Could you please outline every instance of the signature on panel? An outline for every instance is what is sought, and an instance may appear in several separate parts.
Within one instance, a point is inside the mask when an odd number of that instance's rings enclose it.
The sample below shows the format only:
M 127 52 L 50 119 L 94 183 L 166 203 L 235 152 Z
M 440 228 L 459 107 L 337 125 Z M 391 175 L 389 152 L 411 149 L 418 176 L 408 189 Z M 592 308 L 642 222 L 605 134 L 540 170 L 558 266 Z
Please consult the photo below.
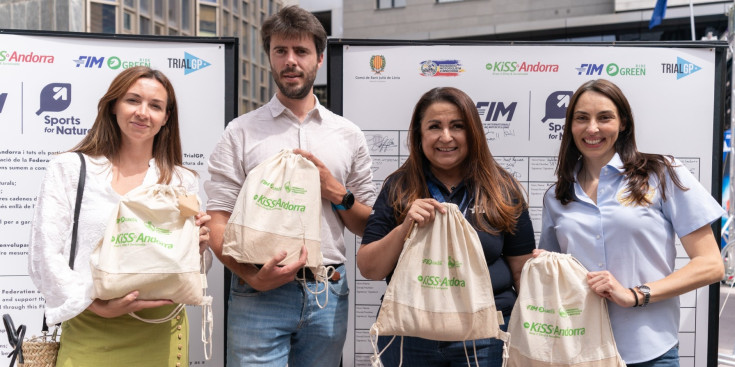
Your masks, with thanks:
M 393 148 L 397 147 L 393 137 L 383 135 L 379 134 L 368 135 L 366 134 L 367 143 L 371 152 L 385 152 Z

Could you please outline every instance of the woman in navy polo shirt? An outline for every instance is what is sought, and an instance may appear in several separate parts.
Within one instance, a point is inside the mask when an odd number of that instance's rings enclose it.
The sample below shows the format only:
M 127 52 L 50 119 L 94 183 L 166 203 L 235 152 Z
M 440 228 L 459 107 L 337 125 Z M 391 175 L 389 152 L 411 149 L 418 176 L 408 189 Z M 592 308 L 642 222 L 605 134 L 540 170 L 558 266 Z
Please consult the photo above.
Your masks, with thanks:
M 722 216 L 723 210 L 682 163 L 669 156 L 641 153 L 636 148 L 633 116 L 629 103 L 619 88 L 609 81 L 600 79 L 586 82 L 572 96 L 568 110 L 557 163 L 557 182 L 545 194 L 540 249 L 573 254 L 589 271 L 587 281 L 593 291 L 608 300 L 610 318 L 617 347 L 628 367 L 660 367 L 679 366 L 678 348 L 679 302 L 678 296 L 722 279 L 724 271 L 717 242 L 709 225 Z M 689 263 L 675 271 L 675 235 L 679 236 L 684 249 L 690 258 Z
M 406 162 L 386 179 L 367 224 L 357 256 L 357 264 L 363 276 L 369 279 L 389 281 L 403 247 L 405 237 L 415 221 L 420 227 L 428 224 L 434 219 L 436 210 L 444 211 L 441 201 L 456 203 L 478 233 L 491 277 L 496 306 L 505 316 L 504 331 L 517 296 L 516 290 L 522 267 L 535 247 L 534 233 L 520 184 L 494 160 L 488 146 L 478 112 L 471 98 L 457 88 L 434 88 L 424 94 L 417 103 L 410 123 L 408 142 L 410 154 Z M 465 345 L 462 341 L 443 342 L 405 336 L 402 348 L 404 366 L 449 366 L 453 363 L 466 363 Z M 495 339 L 476 340 L 477 357 L 482 366 L 500 367 L 502 363 L 502 342 Z M 401 343 L 394 343 L 380 356 L 384 366 L 398 366 L 401 352 Z M 391 337 L 381 335 L 378 344 L 383 351 Z M 469 359 L 475 360 L 471 349 Z

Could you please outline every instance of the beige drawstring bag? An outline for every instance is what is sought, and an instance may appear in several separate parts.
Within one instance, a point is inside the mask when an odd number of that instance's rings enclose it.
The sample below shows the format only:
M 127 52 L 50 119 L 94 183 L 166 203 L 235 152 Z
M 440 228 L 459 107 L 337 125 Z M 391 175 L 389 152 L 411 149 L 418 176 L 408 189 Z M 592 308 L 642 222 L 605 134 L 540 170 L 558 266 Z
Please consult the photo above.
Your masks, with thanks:
M 224 232 L 223 255 L 230 256 L 240 263 L 263 264 L 283 250 L 287 251 L 287 257 L 278 265 L 286 265 L 299 260 L 302 246 L 306 246 L 308 253 L 306 265 L 315 276 L 316 280 L 324 284 L 323 291 L 311 290 L 304 284 L 307 290 L 316 296 L 321 293 L 326 293 L 327 298 L 323 306 L 316 297 L 319 306 L 323 308 L 328 301 L 328 280 L 335 270 L 332 266 L 324 267 L 321 249 L 321 215 L 322 209 L 321 188 L 318 168 L 311 161 L 289 150 L 283 150 L 259 164 L 248 173 Z
M 285 265 L 298 260 L 302 246 L 306 245 L 308 252 L 307 267 L 316 268 L 322 264 L 321 241 L 320 233 L 322 204 L 320 183 L 318 169 L 311 161 L 289 150 L 284 150 L 264 161 L 249 172 L 240 192 L 224 233 L 223 254 L 232 257 L 241 263 L 264 264 L 284 248 L 289 254 L 279 265 Z
M 205 344 L 205 359 L 211 358 L 211 338 L 213 325 L 212 310 L 212 297 L 206 295 L 207 283 L 204 259 L 199 253 L 199 227 L 195 222 L 195 215 L 199 212 L 200 202 L 196 195 L 187 194 L 184 188 L 160 184 L 152 184 L 138 187 L 123 195 L 106 228 L 104 237 L 90 255 L 90 264 L 93 280 L 92 299 L 98 298 L 104 300 L 122 297 L 135 290 L 139 291 L 138 299 L 145 300 L 168 299 L 180 305 L 166 317 L 153 320 L 141 318 L 134 313 L 129 314 L 143 322 L 160 323 L 168 321 L 177 315 L 185 305 L 202 305 L 202 340 Z M 210 334 L 205 336 L 205 330 Z
M 508 330 L 513 336 L 510 346 L 509 367 L 624 367 L 625 365 L 617 350 L 608 316 L 606 300 L 598 296 L 589 288 L 586 277 L 587 271 L 580 262 L 570 255 L 552 252 L 542 252 L 538 257 L 528 260 L 522 270 L 520 289 L 519 295 L 513 309 Z
M 370 331 L 374 354 L 371 358 L 373 366 L 382 366 L 379 360 L 380 354 L 377 347 L 377 335 L 411 336 L 440 341 L 461 341 L 488 338 L 499 338 L 507 343 L 511 335 L 499 329 L 503 322 L 502 313 L 496 310 L 490 275 L 478 235 L 455 204 L 441 203 L 446 209 L 446 215 L 438 212 L 432 224 L 420 228 L 414 226 L 406 240 L 390 282 L 385 293 L 377 319 Z M 507 350 L 504 345 L 504 358 L 507 358 Z

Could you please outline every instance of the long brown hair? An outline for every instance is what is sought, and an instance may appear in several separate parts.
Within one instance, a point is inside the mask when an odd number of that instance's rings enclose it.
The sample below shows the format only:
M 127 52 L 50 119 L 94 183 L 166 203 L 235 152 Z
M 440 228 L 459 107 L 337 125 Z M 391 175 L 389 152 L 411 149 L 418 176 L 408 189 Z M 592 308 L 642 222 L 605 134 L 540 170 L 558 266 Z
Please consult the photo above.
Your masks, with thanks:
M 448 87 L 430 89 L 417 102 L 411 119 L 408 138 L 409 156 L 406 162 L 386 180 L 393 180 L 389 194 L 396 219 L 399 223 L 404 220 L 411 202 L 429 195 L 423 167 L 429 163 L 422 149 L 421 123 L 427 109 L 434 103 L 447 102 L 457 106 L 463 121 L 465 121 L 468 150 L 467 157 L 462 165 L 462 169 L 467 190 L 474 195 L 475 208 L 484 210 L 474 210 L 475 225 L 483 231 L 496 234 L 500 231 L 514 233 L 517 220 L 526 205 L 520 184 L 495 161 L 489 149 L 477 108 L 469 96 L 459 89 Z
M 665 169 L 668 173 L 674 184 L 682 190 L 687 190 L 679 180 L 672 165 L 673 157 L 656 154 L 642 153 L 638 151 L 635 139 L 635 126 L 632 111 L 628 101 L 620 88 L 612 82 L 602 79 L 588 81 L 580 86 L 571 98 L 566 114 L 566 119 L 560 146 L 556 171 L 557 177 L 555 196 L 564 205 L 572 201 L 574 189 L 574 173 L 577 162 L 582 156 L 574 141 L 572 134 L 572 127 L 574 111 L 579 98 L 582 94 L 589 91 L 598 93 L 603 95 L 612 101 L 618 110 L 618 118 L 622 127 L 614 146 L 623 163 L 623 174 L 628 181 L 626 187 L 629 200 L 637 205 L 647 205 L 651 204 L 648 194 L 649 190 L 649 177 L 652 173 L 658 178 L 662 198 L 666 201 L 666 190 Z
M 153 79 L 161 83 L 167 93 L 166 110 L 168 117 L 166 124 L 162 126 L 154 138 L 152 155 L 156 162 L 159 173 L 158 183 L 170 184 L 175 166 L 183 166 L 183 160 L 179 128 L 178 111 L 175 93 L 172 85 L 168 78 L 161 72 L 145 66 L 137 66 L 126 69 L 116 76 L 98 103 L 98 114 L 92 127 L 87 134 L 72 150 L 92 156 L 103 156 L 112 162 L 118 155 L 122 140 L 122 135 L 114 113 L 114 108 L 117 101 L 124 96 L 132 85 L 139 79 L 144 78 Z

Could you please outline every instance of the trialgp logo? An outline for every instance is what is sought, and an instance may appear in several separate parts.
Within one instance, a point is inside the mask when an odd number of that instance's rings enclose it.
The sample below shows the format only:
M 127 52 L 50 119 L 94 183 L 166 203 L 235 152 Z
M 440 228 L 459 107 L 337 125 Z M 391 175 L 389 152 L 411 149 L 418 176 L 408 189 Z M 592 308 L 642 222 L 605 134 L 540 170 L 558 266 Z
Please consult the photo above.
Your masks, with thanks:
M 305 205 L 293 204 L 288 201 L 284 201 L 280 198 L 276 199 L 269 198 L 264 195 L 260 195 L 256 194 L 253 199 L 257 205 L 265 209 L 272 210 L 284 210 L 301 212 L 305 212 Z
M 421 284 L 423 288 L 446 289 L 450 287 L 465 287 L 466 285 L 465 280 L 458 279 L 453 277 L 452 278 L 435 276 L 425 275 L 420 275 L 416 278 Z
M 534 335 L 556 338 L 562 337 L 575 336 L 581 336 L 585 335 L 585 328 L 561 328 L 558 326 L 551 324 L 540 323 L 532 322 L 524 322 L 524 328 L 528 330 L 529 334 Z

